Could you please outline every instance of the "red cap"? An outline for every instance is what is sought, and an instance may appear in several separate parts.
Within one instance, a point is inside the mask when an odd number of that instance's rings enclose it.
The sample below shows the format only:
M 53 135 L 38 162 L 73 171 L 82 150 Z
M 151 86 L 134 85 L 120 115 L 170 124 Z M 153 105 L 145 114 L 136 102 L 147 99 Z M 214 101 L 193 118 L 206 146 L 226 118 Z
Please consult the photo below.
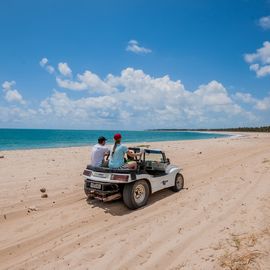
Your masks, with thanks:
M 120 140 L 122 137 L 120 133 L 118 133 L 114 135 L 114 140 Z

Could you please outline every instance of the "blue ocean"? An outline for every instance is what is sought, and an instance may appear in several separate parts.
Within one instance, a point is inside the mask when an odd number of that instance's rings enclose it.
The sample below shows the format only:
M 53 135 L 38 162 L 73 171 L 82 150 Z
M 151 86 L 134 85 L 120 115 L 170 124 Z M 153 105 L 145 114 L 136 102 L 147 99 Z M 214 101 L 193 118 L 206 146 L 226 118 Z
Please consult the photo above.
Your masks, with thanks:
M 183 140 L 193 140 L 215 138 L 223 137 L 228 135 L 200 132 L 177 131 L 173 132 L 159 131 L 123 131 L 101 130 L 63 130 L 29 129 L 0 129 L 0 150 L 34 149 L 41 148 L 52 148 L 76 146 L 83 146 L 95 144 L 99 136 L 104 136 L 108 139 L 107 144 L 113 144 L 113 134 L 120 132 L 122 135 L 124 143 L 141 142 L 170 141 Z

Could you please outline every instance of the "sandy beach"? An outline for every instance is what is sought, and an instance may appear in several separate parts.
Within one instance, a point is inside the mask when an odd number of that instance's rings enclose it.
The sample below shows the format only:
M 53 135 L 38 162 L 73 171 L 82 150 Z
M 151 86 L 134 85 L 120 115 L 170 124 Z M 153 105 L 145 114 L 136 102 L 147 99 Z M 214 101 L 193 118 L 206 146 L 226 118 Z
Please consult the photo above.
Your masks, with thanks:
M 270 269 L 270 134 L 249 133 L 239 137 L 211 139 L 207 140 L 147 143 L 153 147 L 165 150 L 172 163 L 182 167 L 185 180 L 185 189 L 176 194 L 167 189 L 151 195 L 147 206 L 135 211 L 128 210 L 121 201 L 102 203 L 97 201 L 87 202 L 83 188 L 84 180 L 82 173 L 90 158 L 90 147 L 8 151 L 1 151 L 0 168 L 0 269 L 171 269 L 208 269 Z M 40 188 L 46 188 L 47 198 L 41 198 Z

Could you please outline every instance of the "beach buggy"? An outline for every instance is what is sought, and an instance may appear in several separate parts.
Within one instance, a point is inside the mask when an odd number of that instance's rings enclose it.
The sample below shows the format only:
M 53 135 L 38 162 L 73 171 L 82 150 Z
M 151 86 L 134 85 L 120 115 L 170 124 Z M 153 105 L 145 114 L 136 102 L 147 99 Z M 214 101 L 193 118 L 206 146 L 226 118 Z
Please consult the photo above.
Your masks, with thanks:
M 135 160 L 137 163 L 137 170 L 123 169 L 112 169 L 104 167 L 94 167 L 89 164 L 83 173 L 85 180 L 84 187 L 85 193 L 89 199 L 97 199 L 106 202 L 118 199 L 122 197 L 126 206 L 131 209 L 136 209 L 147 204 L 148 199 L 151 194 L 162 189 L 169 188 L 176 192 L 180 191 L 184 185 L 184 179 L 181 173 L 181 169 L 174 165 L 170 164 L 170 160 L 166 157 L 164 151 L 157 149 L 152 149 L 133 147 L 128 148 L 136 153 L 141 152 L 142 154 L 141 158 Z

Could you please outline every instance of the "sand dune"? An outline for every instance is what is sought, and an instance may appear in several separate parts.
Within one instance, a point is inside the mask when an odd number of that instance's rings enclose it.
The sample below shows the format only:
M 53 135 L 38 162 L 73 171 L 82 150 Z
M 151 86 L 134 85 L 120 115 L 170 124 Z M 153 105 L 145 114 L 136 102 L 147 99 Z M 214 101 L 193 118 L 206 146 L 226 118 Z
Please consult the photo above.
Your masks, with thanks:
M 172 163 L 182 166 L 185 179 L 185 189 L 178 193 L 165 190 L 152 195 L 147 206 L 136 211 L 129 211 L 121 201 L 102 203 L 95 201 L 87 202 L 83 190 L 83 181 L 82 172 L 89 159 L 90 147 L 12 151 L 3 151 L 4 158 L 0 159 L 0 269 L 176 269 L 229 269 L 241 264 L 246 269 L 270 269 L 270 134 L 247 134 L 240 137 L 193 141 L 151 143 L 151 147 L 158 147 L 165 150 Z M 41 198 L 40 188 L 45 187 L 49 198 Z

